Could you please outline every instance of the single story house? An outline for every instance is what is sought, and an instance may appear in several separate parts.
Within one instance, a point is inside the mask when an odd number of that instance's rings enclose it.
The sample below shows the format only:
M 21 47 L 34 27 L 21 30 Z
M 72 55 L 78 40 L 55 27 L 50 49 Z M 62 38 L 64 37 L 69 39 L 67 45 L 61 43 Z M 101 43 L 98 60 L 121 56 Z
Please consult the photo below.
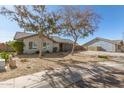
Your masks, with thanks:
M 45 52 L 52 52 L 67 51 L 71 51 L 73 43 L 73 41 L 68 39 L 63 39 L 59 37 L 53 36 L 55 37 L 50 37 L 50 38 L 46 36 L 42 35 L 42 36 L 40 39 L 38 34 L 34 34 L 22 32 L 16 32 L 15 37 L 14 35 L 14 40 L 19 40 L 23 41 L 25 46 L 24 45 L 23 52 L 23 53 L 27 54 L 31 54 L 39 52 L 40 46 L 40 44 L 44 44 L 41 46 L 43 47 L 42 51 Z
M 96 37 L 96 38 L 84 44 L 83 46 L 89 50 L 95 48 L 96 48 L 97 51 L 104 51 L 117 52 L 124 52 L 124 44 L 123 40 L 114 40 L 106 39 L 98 37 Z

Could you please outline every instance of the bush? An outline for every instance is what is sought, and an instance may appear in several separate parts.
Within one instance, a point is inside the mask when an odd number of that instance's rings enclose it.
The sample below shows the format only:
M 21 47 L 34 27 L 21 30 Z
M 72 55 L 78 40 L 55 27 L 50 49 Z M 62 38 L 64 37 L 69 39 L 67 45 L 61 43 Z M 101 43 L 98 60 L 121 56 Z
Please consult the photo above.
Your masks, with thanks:
M 15 41 L 11 43 L 12 48 L 18 53 L 16 54 L 22 54 L 23 53 L 23 49 L 24 45 L 23 41 Z
M 3 59 L 5 59 L 5 62 L 8 62 L 9 57 L 9 53 L 5 52 L 1 52 L 3 53 L 0 53 L 0 57 Z
M 98 58 L 108 59 L 108 56 L 104 55 L 98 55 Z

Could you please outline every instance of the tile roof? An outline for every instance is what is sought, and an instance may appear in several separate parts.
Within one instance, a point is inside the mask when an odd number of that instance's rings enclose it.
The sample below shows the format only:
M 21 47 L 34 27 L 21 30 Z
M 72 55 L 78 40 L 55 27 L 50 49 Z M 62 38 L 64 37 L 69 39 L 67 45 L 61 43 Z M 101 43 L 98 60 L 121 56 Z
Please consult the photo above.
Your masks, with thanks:
M 72 44 L 74 42 L 72 40 L 68 39 L 64 39 L 59 37 L 53 36 L 52 39 L 57 42 L 60 43 L 68 43 Z
M 13 51 L 13 49 L 6 44 L 2 43 L 0 43 L 0 50 L 5 51 Z
M 15 37 L 14 35 L 14 40 L 24 40 L 22 39 L 30 37 L 36 35 L 37 35 L 39 34 L 34 34 L 22 32 L 16 32 Z M 67 43 L 72 44 L 74 42 L 72 40 L 66 39 L 61 38 L 56 36 L 53 36 L 49 38 L 49 39 L 54 41 L 58 43 Z M 48 38 L 48 37 L 47 36 L 47 38 Z

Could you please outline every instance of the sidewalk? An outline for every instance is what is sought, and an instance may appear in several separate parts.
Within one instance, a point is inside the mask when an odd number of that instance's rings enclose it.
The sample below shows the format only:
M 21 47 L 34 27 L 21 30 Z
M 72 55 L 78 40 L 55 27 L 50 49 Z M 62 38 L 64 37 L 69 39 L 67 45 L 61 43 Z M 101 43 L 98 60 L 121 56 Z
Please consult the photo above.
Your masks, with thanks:
M 49 70 L 44 71 L 29 75 L 19 77 L 15 78 L 0 82 L 0 88 L 24 88 L 28 87 L 31 88 L 29 87 L 35 88 L 33 87 L 38 88 L 53 88 L 53 87 L 55 88 L 59 87 L 59 88 L 61 87 L 65 87 L 71 84 L 80 80 L 82 79 L 80 78 L 82 78 L 80 74 L 85 72 L 85 71 L 83 72 L 79 70 L 75 68 L 68 68 L 70 69 L 65 68 L 61 68 L 61 69 L 52 70 L 48 71 Z M 77 73 L 77 70 L 78 70 L 79 73 Z
M 45 73 L 43 72 L 39 72 L 34 74 L 33 74 L 19 77 L 11 79 L 1 82 L 0 83 L 0 87 L 3 88 L 15 88 L 13 87 L 19 88 L 23 88 L 33 84 L 40 81 L 41 76 Z
M 120 68 L 120 66 L 118 67 L 119 66 L 108 65 L 108 62 L 110 61 L 104 61 L 104 62 L 99 62 L 98 64 L 88 63 L 82 63 L 71 65 L 66 66 L 63 68 L 61 68 L 53 70 L 47 70 L 40 72 L 28 75 L 15 78 L 0 82 L 0 88 L 61 88 L 72 87 L 76 87 L 80 88 L 87 87 L 91 88 L 95 87 L 99 88 L 98 87 L 104 88 L 102 87 L 124 87 L 124 83 L 123 80 L 124 76 L 123 74 L 123 70 L 117 68 Z M 114 69 L 116 69 L 116 73 L 115 71 Z M 101 63 L 105 63 L 103 64 Z

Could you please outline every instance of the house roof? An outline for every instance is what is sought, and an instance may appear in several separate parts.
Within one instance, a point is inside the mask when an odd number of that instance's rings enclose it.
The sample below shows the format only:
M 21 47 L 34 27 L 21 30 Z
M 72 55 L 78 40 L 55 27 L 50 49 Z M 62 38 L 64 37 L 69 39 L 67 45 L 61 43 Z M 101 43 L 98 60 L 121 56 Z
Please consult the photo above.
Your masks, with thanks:
M 120 43 L 124 41 L 123 40 L 112 40 L 116 43 Z
M 59 43 L 68 43 L 72 44 L 73 42 L 73 41 L 69 39 L 65 39 L 58 37 L 55 36 L 51 38 L 53 39 L 53 40 Z
M 3 49 L 7 48 L 6 47 L 4 43 L 0 43 L 0 50 Z
M 5 51 L 13 51 L 13 49 L 6 44 L 2 43 L 0 43 L 0 50 Z
M 14 35 L 14 40 L 22 40 L 26 38 L 38 35 L 39 34 L 34 34 L 22 32 L 16 32 L 15 37 Z M 55 42 L 60 43 L 67 43 L 72 44 L 74 42 L 72 40 L 66 39 L 61 38 L 56 36 L 53 36 L 49 38 L 48 36 L 47 38 Z M 45 35 L 45 37 L 46 37 L 46 36 Z
M 119 44 L 124 41 L 120 40 L 112 40 L 99 37 L 96 37 L 96 38 L 82 45 L 84 46 L 88 46 L 94 43 L 99 41 L 103 41 L 114 44 Z
M 15 37 L 14 35 L 14 40 L 18 40 L 23 38 L 26 37 L 33 35 L 34 35 L 34 34 L 22 32 L 16 32 Z

